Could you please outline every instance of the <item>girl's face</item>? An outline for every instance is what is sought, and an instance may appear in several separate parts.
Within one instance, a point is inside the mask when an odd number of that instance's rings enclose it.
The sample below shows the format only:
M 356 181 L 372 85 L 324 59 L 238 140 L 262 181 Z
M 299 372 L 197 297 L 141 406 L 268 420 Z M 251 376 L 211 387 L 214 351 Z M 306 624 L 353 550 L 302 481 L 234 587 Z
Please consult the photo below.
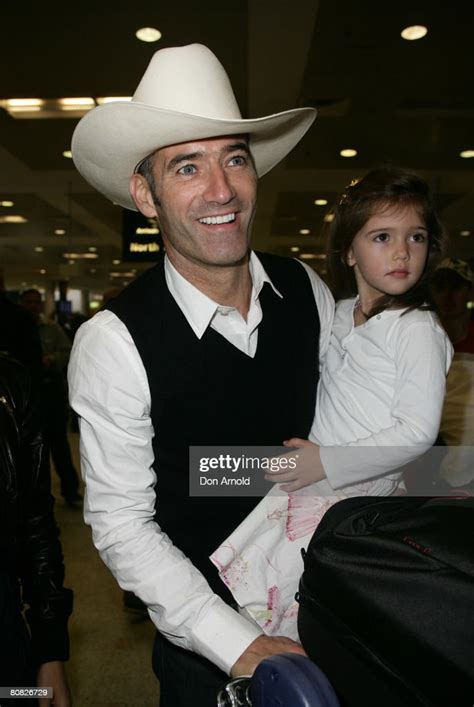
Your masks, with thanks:
M 428 255 L 428 231 L 415 206 L 400 207 L 388 205 L 372 215 L 354 238 L 347 255 L 347 264 L 353 267 L 362 306 L 366 308 L 384 295 L 402 295 L 415 285 L 422 275 Z

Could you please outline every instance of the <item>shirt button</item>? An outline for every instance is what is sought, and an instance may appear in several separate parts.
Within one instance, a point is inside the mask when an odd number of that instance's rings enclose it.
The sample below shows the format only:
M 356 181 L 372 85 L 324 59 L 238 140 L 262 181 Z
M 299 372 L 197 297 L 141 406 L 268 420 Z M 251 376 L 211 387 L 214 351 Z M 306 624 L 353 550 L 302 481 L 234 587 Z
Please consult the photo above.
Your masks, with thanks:
M 381 315 L 379 313 L 376 318 L 379 320 L 381 319 Z

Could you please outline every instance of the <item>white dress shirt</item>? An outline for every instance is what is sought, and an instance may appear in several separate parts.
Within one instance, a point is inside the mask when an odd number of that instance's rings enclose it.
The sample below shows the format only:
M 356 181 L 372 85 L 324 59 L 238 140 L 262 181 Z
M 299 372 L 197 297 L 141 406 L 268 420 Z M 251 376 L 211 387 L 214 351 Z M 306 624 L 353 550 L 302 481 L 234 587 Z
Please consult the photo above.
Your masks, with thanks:
M 75 338 L 69 369 L 69 384 L 71 404 L 80 417 L 81 470 L 86 486 L 84 505 L 85 520 L 92 528 L 94 542 L 102 558 L 123 589 L 132 591 L 144 601 L 156 626 L 174 643 L 203 655 L 227 672 L 261 630 L 236 612 L 212 592 L 206 580 L 154 521 L 156 476 L 153 467 L 152 439 L 154 435 L 150 415 L 150 393 L 144 366 L 127 328 L 111 311 L 103 311 L 81 326 Z M 254 356 L 258 345 L 258 326 L 262 318 L 259 294 L 265 282 L 269 283 L 281 298 L 257 257 L 252 253 L 249 266 L 253 285 L 247 321 L 235 308 L 220 306 L 184 279 L 165 257 L 165 274 L 167 286 L 194 332 L 200 339 L 209 325 L 247 355 Z M 301 263 L 308 273 L 321 320 L 320 355 L 322 361 L 328 346 L 334 309 L 333 299 L 327 287 L 311 269 Z
M 369 494 L 386 496 L 395 489 L 400 474 L 386 475 L 391 470 L 409 462 L 427 450 L 435 441 L 438 433 L 446 385 L 446 376 L 452 359 L 453 349 L 445 332 L 432 312 L 416 310 L 402 314 L 402 310 L 386 310 L 356 328 L 353 318 L 354 298 L 338 302 L 330 344 L 318 388 L 316 412 L 310 439 L 321 445 L 321 460 L 328 478 L 321 485 L 321 492 L 330 495 L 335 488 L 350 492 L 349 486 L 368 479 Z

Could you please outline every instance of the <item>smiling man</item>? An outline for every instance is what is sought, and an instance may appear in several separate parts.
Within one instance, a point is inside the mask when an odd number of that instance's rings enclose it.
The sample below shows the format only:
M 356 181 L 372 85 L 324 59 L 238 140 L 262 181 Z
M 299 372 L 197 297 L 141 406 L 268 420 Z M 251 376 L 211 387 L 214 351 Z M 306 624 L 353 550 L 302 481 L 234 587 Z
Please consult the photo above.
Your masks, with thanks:
M 152 663 L 161 685 L 161 707 L 214 707 L 218 690 L 228 675 L 251 674 L 263 657 L 284 651 L 302 652 L 300 645 L 284 638 L 264 636 L 258 627 L 239 614 L 208 556 L 257 503 L 255 498 L 191 498 L 188 491 L 190 445 L 277 445 L 290 436 L 306 436 L 313 420 L 319 361 L 327 347 L 333 313 L 333 297 L 315 273 L 297 261 L 251 252 L 249 246 L 256 205 L 256 180 L 286 156 L 314 121 L 314 109 L 304 108 L 253 120 L 242 120 L 226 72 L 211 51 L 199 44 L 161 50 L 154 55 L 131 102 L 106 104 L 91 111 L 77 125 L 72 146 L 75 164 L 86 179 L 115 203 L 157 217 L 167 254 L 81 328 L 76 337 L 69 372 L 71 402 L 80 417 L 82 470 L 86 485 L 85 519 L 92 526 L 95 545 L 123 589 L 134 592 L 146 605 L 158 629 Z

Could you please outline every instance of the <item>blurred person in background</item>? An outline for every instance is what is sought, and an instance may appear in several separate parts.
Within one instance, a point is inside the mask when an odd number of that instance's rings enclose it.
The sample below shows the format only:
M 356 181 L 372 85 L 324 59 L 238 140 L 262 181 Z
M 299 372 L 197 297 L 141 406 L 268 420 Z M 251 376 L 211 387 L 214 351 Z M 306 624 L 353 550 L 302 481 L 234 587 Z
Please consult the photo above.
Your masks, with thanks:
M 71 349 L 71 343 L 67 335 L 59 324 L 45 318 L 43 314 L 43 305 L 41 293 L 35 289 L 28 289 L 21 294 L 19 304 L 30 313 L 37 327 L 41 343 L 42 357 L 41 401 L 44 415 L 44 434 L 52 456 L 55 468 L 61 483 L 61 494 L 68 505 L 74 506 L 82 500 L 78 491 L 79 485 L 79 478 L 73 463 L 67 435 L 68 408 L 67 389 L 65 374 Z
M 0 273 L 0 352 L 8 355 L 24 364 L 29 370 L 32 376 L 39 380 L 41 375 L 42 367 L 42 348 L 37 328 L 28 313 L 8 299 L 5 290 L 3 277 Z
M 468 263 L 462 260 L 451 258 L 444 258 L 433 275 L 431 290 L 441 321 L 453 344 L 455 353 L 447 381 L 446 395 L 440 429 L 441 438 L 448 447 L 447 451 L 441 462 L 439 473 L 439 481 L 457 489 L 464 488 L 470 492 L 474 491 L 474 327 L 467 304 L 473 295 L 474 274 Z
M 71 701 L 63 663 L 69 658 L 69 644 L 67 622 L 72 609 L 72 591 L 63 587 L 64 569 L 59 533 L 53 515 L 53 499 L 50 493 L 50 472 L 48 459 L 44 457 L 43 439 L 40 431 L 41 421 L 38 412 L 37 390 L 27 369 L 15 360 L 0 354 L 0 641 L 0 685 L 20 687 L 53 687 L 54 695 L 53 700 L 40 700 L 41 706 L 69 707 Z M 25 604 L 29 606 L 25 614 L 28 629 L 21 610 Z M 19 704 L 37 704 L 32 700 L 20 700 Z
M 474 274 L 469 264 L 462 260 L 451 258 L 445 258 L 439 265 L 432 279 L 432 295 L 437 307 L 441 321 L 454 347 L 455 352 L 474 354 L 474 322 L 470 316 L 470 311 L 467 307 L 469 301 L 473 295 Z

